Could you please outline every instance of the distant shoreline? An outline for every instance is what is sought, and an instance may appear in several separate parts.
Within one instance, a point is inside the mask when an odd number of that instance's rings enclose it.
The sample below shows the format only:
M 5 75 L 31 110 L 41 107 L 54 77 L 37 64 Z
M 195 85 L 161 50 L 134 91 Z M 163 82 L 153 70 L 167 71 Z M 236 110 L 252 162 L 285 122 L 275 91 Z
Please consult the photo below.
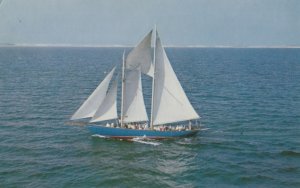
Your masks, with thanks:
M 73 45 L 63 44 L 59 45 L 49 44 L 0 44 L 0 47 L 58 47 L 77 48 L 131 48 L 135 46 L 119 45 Z M 165 45 L 166 48 L 250 48 L 257 49 L 261 48 L 272 49 L 281 49 L 285 48 L 290 49 L 296 49 L 300 48 L 300 46 L 225 46 L 219 45 L 213 46 L 193 45 L 182 46 L 170 45 Z

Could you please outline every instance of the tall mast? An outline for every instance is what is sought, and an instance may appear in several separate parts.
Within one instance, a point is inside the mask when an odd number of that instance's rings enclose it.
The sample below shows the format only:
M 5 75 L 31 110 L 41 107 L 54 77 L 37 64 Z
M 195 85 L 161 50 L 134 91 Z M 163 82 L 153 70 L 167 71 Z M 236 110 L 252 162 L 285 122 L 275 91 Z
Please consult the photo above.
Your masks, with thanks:
M 121 101 L 121 127 L 124 127 L 124 101 L 125 85 L 125 51 L 124 49 L 122 60 L 122 86 Z
M 151 108 L 151 116 L 150 127 L 152 131 L 153 129 L 153 110 L 154 100 L 155 80 L 155 63 L 156 65 L 155 60 L 156 57 L 155 56 L 156 54 L 155 55 L 156 48 L 155 50 L 156 46 L 156 24 L 154 27 L 154 39 L 153 50 L 154 48 L 153 53 L 153 70 L 154 68 L 153 74 L 152 89 L 152 93 Z

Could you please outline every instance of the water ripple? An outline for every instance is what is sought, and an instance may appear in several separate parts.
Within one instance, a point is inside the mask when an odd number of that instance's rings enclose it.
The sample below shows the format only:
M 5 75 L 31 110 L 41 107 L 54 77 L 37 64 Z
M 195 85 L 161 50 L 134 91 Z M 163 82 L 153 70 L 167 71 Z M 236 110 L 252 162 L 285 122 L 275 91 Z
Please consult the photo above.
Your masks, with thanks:
M 132 142 L 92 137 L 84 126 L 73 125 L 68 122 L 71 115 L 104 77 L 106 72 L 114 65 L 121 62 L 123 48 L 0 48 L 0 187 L 177 187 L 300 187 L 300 133 L 299 129 L 300 119 L 300 49 L 238 49 L 168 48 L 167 51 L 175 71 L 193 105 L 202 117 L 201 123 L 209 129 L 200 132 L 196 137 L 167 141 L 159 141 L 160 145 L 156 146 Z M 144 76 L 145 103 L 149 112 L 151 97 L 151 80 Z

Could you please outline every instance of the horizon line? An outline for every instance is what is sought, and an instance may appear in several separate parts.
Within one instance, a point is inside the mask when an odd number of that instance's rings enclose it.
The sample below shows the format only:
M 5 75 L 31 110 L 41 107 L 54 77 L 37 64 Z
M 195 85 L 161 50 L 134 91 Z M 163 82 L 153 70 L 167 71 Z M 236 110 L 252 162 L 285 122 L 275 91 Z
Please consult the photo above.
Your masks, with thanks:
M 132 45 L 122 45 L 118 44 L 114 45 L 95 45 L 89 44 L 85 45 L 83 44 L 79 45 L 69 44 L 9 44 L 11 43 L 1 44 L 0 42 L 0 47 L 78 47 L 97 48 L 132 48 L 136 46 Z M 256 45 L 243 46 L 235 45 L 187 45 L 164 45 L 164 47 L 169 48 L 300 48 L 300 46 L 288 45 L 276 45 L 272 46 Z

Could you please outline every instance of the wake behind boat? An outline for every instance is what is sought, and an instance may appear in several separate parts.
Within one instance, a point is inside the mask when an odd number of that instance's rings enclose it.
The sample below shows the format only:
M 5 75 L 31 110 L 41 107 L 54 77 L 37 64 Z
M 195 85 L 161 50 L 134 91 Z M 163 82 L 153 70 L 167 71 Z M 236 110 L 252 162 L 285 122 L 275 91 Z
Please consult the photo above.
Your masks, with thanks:
M 157 139 L 162 139 L 191 136 L 196 134 L 200 130 L 196 120 L 200 118 L 192 106 L 185 93 L 172 67 L 161 42 L 159 35 L 155 28 L 155 32 L 150 31 L 138 45 L 125 57 L 125 53 L 123 53 L 122 70 L 122 75 L 121 112 L 119 118 L 117 111 L 117 92 L 119 76 L 114 76 L 115 66 L 95 90 L 73 115 L 70 120 L 76 120 L 86 118 L 90 118 L 90 123 L 102 122 L 102 125 L 92 125 L 88 126 L 89 130 L 95 134 L 113 138 L 130 139 L 139 137 Z M 146 75 L 152 77 L 151 117 L 149 121 L 144 102 L 141 75 Z M 154 38 L 153 47 L 153 51 L 151 44 L 152 38 Z

